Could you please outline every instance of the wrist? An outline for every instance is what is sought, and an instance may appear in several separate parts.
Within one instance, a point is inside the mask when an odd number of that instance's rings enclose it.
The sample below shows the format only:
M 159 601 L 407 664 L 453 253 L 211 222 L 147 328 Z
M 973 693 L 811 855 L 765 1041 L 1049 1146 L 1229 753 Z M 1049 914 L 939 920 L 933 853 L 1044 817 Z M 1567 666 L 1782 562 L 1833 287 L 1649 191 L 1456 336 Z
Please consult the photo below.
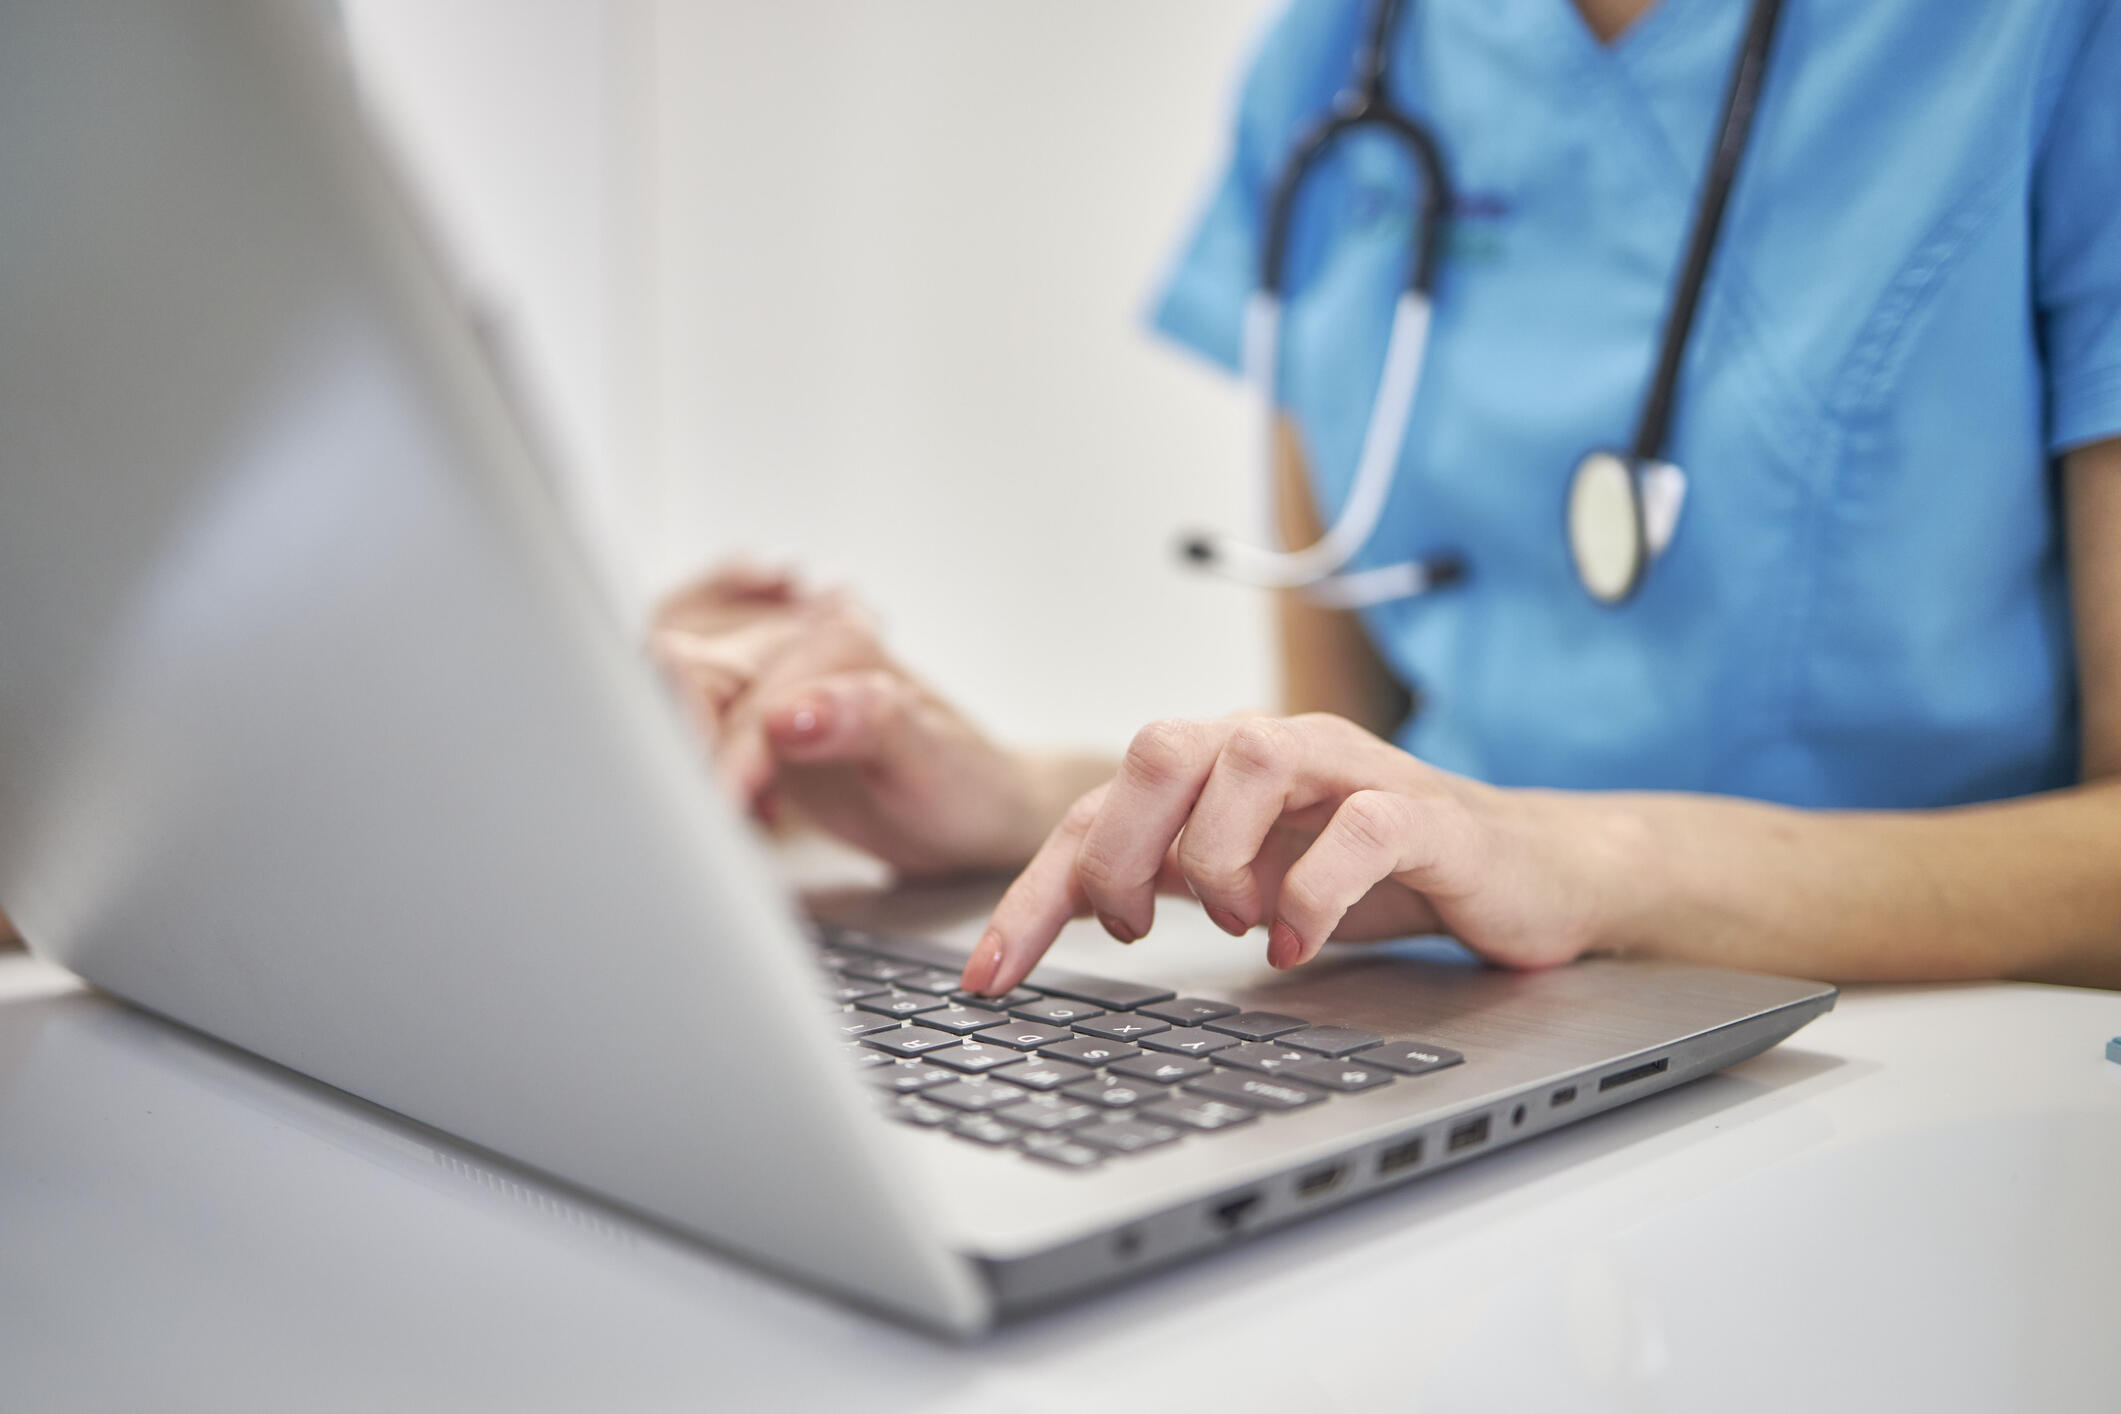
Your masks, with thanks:
M 1671 894 L 1671 861 L 1649 819 L 1636 800 L 1626 795 L 1586 794 L 1572 798 L 1580 817 L 1574 831 L 1581 873 L 1589 899 L 1585 950 L 1609 954 L 1642 954 L 1657 951 L 1661 922 L 1668 922 L 1673 905 Z
M 1536 872 L 1519 886 L 1548 900 L 1551 935 L 1540 940 L 1564 961 L 1586 953 L 1612 954 L 1647 953 L 1657 949 L 1653 923 L 1668 914 L 1668 861 L 1645 814 L 1631 797 L 1602 793 L 1479 786 L 1484 807 L 1503 821 L 1498 832 Z

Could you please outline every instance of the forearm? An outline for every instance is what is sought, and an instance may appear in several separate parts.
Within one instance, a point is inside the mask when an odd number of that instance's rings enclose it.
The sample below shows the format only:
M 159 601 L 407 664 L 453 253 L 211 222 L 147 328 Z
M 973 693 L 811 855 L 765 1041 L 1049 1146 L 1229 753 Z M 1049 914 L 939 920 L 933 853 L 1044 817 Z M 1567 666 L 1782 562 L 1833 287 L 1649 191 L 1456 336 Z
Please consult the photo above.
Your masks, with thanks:
M 1610 881 L 1601 947 L 1845 981 L 2011 977 L 2121 988 L 2121 781 L 2107 780 L 2042 795 L 1980 805 L 1920 812 L 1810 812 L 1720 797 L 1645 794 L 1588 797 L 1605 816 L 1607 838 L 1624 840 L 1622 877 Z

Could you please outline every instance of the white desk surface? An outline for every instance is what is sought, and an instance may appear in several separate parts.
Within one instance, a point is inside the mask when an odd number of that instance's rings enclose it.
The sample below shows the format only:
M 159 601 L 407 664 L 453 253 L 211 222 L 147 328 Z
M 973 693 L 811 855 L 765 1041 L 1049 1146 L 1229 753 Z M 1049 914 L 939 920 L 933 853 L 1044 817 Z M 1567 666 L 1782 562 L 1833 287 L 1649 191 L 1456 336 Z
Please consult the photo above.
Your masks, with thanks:
M 99 997 L 21 953 L 0 952 L 0 1410 L 917 1410 L 1004 1414 L 1125 1406 L 1160 1411 L 1659 1410 L 2114 1410 L 2121 1407 L 2121 1076 L 2103 1046 L 2121 1031 L 2121 995 L 2017 985 L 1858 989 L 1787 1044 L 1734 1070 L 958 1348 L 859 1314 L 470 1156 L 445 1139 Z M 1070 962 L 1122 973 L 1152 970 L 1155 939 L 1127 952 L 1073 936 Z

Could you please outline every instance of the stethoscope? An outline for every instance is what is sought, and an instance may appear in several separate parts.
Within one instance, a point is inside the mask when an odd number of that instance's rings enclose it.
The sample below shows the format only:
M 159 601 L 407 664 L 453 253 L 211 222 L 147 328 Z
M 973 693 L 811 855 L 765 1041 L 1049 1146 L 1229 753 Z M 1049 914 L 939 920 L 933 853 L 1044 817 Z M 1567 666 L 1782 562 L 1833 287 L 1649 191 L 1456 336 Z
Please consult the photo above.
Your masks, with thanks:
M 1404 446 L 1429 339 L 1434 284 L 1451 195 L 1450 177 L 1433 133 L 1388 97 L 1390 47 L 1402 0 L 1379 0 L 1349 86 L 1338 95 L 1330 113 L 1297 144 L 1273 192 L 1262 243 L 1259 283 L 1244 312 L 1243 374 L 1258 401 L 1271 476 L 1286 256 L 1298 197 L 1305 178 L 1342 137 L 1366 128 L 1400 143 L 1422 178 L 1413 258 L 1391 322 L 1382 371 L 1348 495 L 1331 525 L 1313 545 L 1285 552 L 1212 534 L 1192 534 L 1181 545 L 1186 560 L 1240 582 L 1266 588 L 1302 590 L 1314 603 L 1355 608 L 1430 592 L 1463 578 L 1465 563 L 1452 552 L 1354 572 L 1343 572 L 1375 535 Z M 1781 0 L 1755 0 L 1727 92 L 1718 133 L 1636 429 L 1627 449 L 1597 448 L 1582 458 L 1570 480 L 1564 510 L 1566 540 L 1578 578 L 1595 601 L 1614 606 L 1628 599 L 1674 535 L 1686 489 L 1686 474 L 1664 455 L 1678 380 L 1695 314 L 1763 84 Z

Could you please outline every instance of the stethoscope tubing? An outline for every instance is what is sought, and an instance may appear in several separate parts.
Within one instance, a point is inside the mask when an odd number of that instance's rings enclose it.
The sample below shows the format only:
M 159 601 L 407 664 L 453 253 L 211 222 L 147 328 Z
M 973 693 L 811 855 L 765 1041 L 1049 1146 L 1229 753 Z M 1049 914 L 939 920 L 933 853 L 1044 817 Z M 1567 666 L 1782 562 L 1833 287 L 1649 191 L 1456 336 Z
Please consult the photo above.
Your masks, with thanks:
M 1385 359 L 1348 494 L 1332 524 L 1315 543 L 1296 550 L 1273 550 L 1218 535 L 1193 536 L 1185 546 L 1187 557 L 1233 579 L 1262 588 L 1304 590 L 1314 602 L 1353 608 L 1426 591 L 1455 574 L 1455 564 L 1408 563 L 1341 577 L 1339 573 L 1373 537 L 1383 517 L 1419 390 L 1432 318 L 1432 295 L 1453 188 L 1440 146 L 1424 126 L 1389 101 L 1387 49 L 1403 0 L 1381 0 L 1357 63 L 1357 82 L 1337 98 L 1333 111 L 1297 144 L 1270 198 L 1255 291 L 1245 310 L 1241 363 L 1262 423 L 1255 444 L 1272 463 L 1277 434 L 1282 296 L 1298 200 L 1307 176 L 1339 143 L 1364 130 L 1377 130 L 1401 146 L 1419 170 L 1421 197 L 1414 256 L 1388 332 Z M 1262 468 L 1266 484 L 1272 484 L 1274 466 Z
M 1296 551 L 1277 551 L 1219 538 L 1214 550 L 1218 569 L 1262 588 L 1289 589 L 1313 584 L 1343 568 L 1375 534 L 1389 495 L 1419 385 L 1428 336 L 1430 305 L 1426 296 L 1409 290 L 1397 298 L 1383 369 L 1350 489 L 1334 522 L 1314 544 Z M 1280 302 L 1272 293 L 1255 292 L 1246 312 L 1244 363 L 1262 426 L 1255 444 L 1272 457 L 1279 406 L 1273 394 L 1279 338 Z
M 1218 535 L 1193 535 L 1183 545 L 1187 559 L 1235 580 L 1263 588 L 1301 591 L 1314 602 L 1352 609 L 1427 592 L 1461 578 L 1463 563 L 1450 554 L 1342 574 L 1375 535 L 1389 497 L 1419 388 L 1431 324 L 1433 290 L 1453 191 L 1441 147 L 1425 126 L 1390 102 L 1388 49 L 1404 0 L 1380 0 L 1357 60 L 1355 82 L 1336 99 L 1333 110 L 1298 143 L 1271 194 L 1262 244 L 1257 289 L 1246 309 L 1241 363 L 1262 423 L 1256 444 L 1270 460 L 1264 479 L 1272 485 L 1274 448 L 1278 446 L 1280 341 L 1288 249 L 1303 181 L 1337 143 L 1360 130 L 1375 129 L 1395 140 L 1413 160 L 1422 178 L 1414 257 L 1394 311 L 1384 363 L 1350 488 L 1333 522 L 1314 544 L 1293 550 L 1267 549 Z M 1663 457 L 1685 351 L 1765 80 L 1781 0 L 1754 0 L 1727 92 L 1703 189 L 1680 266 L 1627 462 L 1634 505 L 1637 552 L 1653 559 L 1669 539 L 1686 486 L 1684 472 Z M 1611 604 L 1627 597 L 1641 577 L 1639 564 L 1620 593 L 1596 596 Z M 1655 507 L 1644 506 L 1646 476 L 1651 484 Z
M 1700 299 L 1721 233 L 1725 212 L 1750 135 L 1767 69 L 1782 0 L 1755 0 L 1738 60 L 1734 66 L 1686 252 L 1676 277 L 1656 360 L 1630 448 L 1631 456 L 1640 463 L 1663 463 L 1681 368 Z

